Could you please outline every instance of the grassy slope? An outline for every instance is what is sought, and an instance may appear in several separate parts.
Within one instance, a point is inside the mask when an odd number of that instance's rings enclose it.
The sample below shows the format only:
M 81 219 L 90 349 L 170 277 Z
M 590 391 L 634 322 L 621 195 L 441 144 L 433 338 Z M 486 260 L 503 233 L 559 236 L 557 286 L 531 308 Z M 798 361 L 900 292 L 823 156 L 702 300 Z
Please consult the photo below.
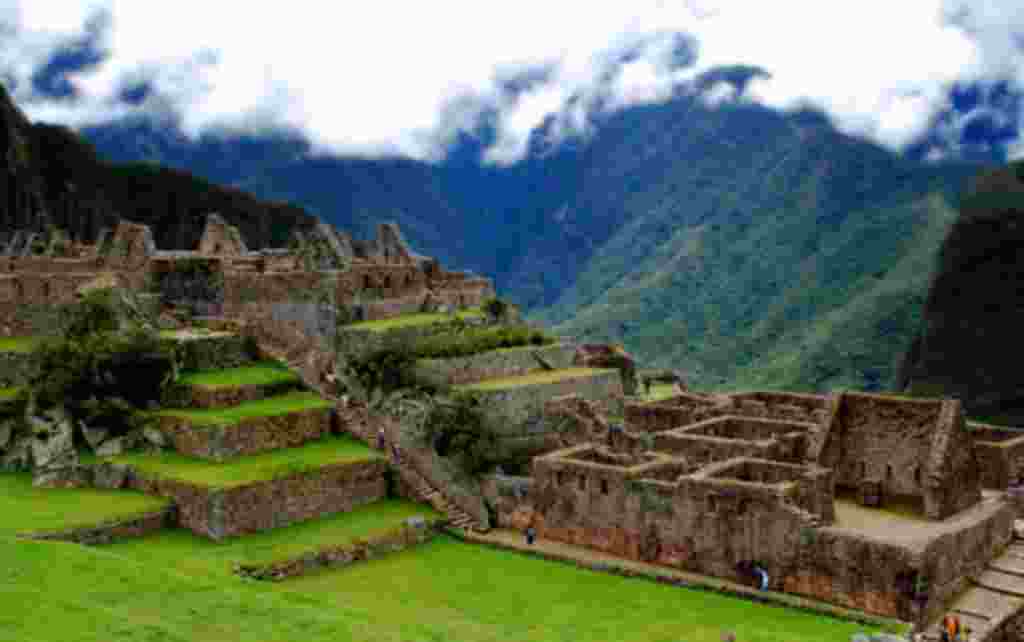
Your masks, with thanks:
M 490 391 L 523 386 L 555 383 L 569 379 L 586 377 L 616 371 L 611 369 L 574 367 L 565 369 L 547 371 L 543 370 L 524 375 L 505 377 L 485 380 L 480 382 L 455 386 L 455 390 L 476 391 Z
M 31 474 L 11 473 L 0 473 L 0 536 L 36 532 L 53 532 L 79 527 L 96 525 L 160 510 L 168 504 L 166 500 L 127 491 L 111 491 L 92 489 L 55 489 L 33 488 Z
M 299 377 L 284 365 L 275 361 L 265 361 L 242 367 L 222 370 L 191 372 L 183 373 L 176 383 L 183 385 L 190 385 L 212 387 L 231 387 L 245 385 L 272 385 L 299 382 Z
M 117 552 L 202 575 L 231 577 L 234 564 L 259 564 L 290 559 L 329 546 L 344 545 L 358 538 L 363 538 L 402 527 L 403 520 L 417 515 L 429 520 L 439 518 L 439 514 L 428 506 L 398 499 L 390 499 L 375 502 L 352 511 L 252 535 L 215 542 L 197 536 L 186 530 L 167 531 L 145 539 L 127 540 L 113 546 Z
M 187 481 L 198 485 L 215 488 L 227 488 L 273 478 L 331 464 L 378 459 L 382 456 L 354 439 L 346 437 L 331 437 L 299 447 L 279 450 L 245 457 L 223 463 L 217 463 L 184 457 L 175 453 L 162 453 L 158 455 L 132 453 L 104 459 L 118 463 L 128 464 L 156 476 Z
M 861 627 L 811 614 L 760 605 L 723 596 L 668 587 L 641 580 L 624 579 L 444 539 L 428 545 L 353 567 L 278 584 L 247 582 L 213 573 L 170 548 L 139 543 L 97 549 L 58 544 L 2 541 L 7 582 L 0 582 L 0 626 L 9 642 L 26 642 L 45 639 L 72 642 L 129 639 L 145 642 L 334 642 L 346 640 L 464 642 L 627 640 L 638 642 L 718 642 L 722 629 L 733 629 L 744 642 L 785 642 L 803 640 L 844 642 Z
M 21 390 L 21 387 L 0 387 L 0 400 L 5 400 L 12 399 L 18 395 Z
M 332 403 L 311 392 L 294 392 L 258 400 L 245 402 L 236 406 L 225 408 L 193 409 L 163 409 L 153 414 L 183 417 L 198 425 L 217 425 L 236 424 L 247 418 L 280 415 L 304 410 L 333 407 Z

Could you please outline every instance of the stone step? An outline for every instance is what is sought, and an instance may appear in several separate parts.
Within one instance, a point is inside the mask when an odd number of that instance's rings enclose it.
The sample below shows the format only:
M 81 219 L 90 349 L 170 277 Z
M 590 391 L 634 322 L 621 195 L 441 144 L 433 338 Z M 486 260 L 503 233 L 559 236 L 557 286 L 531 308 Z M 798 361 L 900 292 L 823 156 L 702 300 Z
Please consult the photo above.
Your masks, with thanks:
M 999 592 L 1017 597 L 1024 598 L 1024 579 L 1013 575 L 994 570 L 986 570 L 977 578 L 977 584 L 982 587 Z
M 1006 550 L 1006 554 L 1018 557 L 1024 558 L 1024 543 L 1014 542 L 1009 545 Z
M 956 610 L 989 620 L 994 620 L 1014 611 L 1024 604 L 1024 600 L 979 586 L 975 586 L 962 595 L 953 606 Z
M 1022 578 L 1024 581 L 1024 557 L 1019 557 L 1012 555 L 1005 555 L 1001 557 L 993 560 L 989 564 L 990 569 Z

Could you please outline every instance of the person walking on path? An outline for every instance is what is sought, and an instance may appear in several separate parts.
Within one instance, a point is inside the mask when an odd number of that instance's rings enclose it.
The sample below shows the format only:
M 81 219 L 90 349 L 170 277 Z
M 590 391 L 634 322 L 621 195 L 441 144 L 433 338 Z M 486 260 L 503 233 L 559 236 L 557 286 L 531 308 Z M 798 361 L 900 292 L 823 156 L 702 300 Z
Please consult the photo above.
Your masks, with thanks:
M 384 428 L 380 427 L 377 433 L 377 450 L 386 450 L 386 434 Z
M 532 524 L 526 530 L 526 540 L 528 545 L 533 545 L 536 537 L 536 531 Z
M 391 449 L 392 463 L 397 466 L 400 462 L 400 454 L 399 449 L 397 443 L 391 444 Z

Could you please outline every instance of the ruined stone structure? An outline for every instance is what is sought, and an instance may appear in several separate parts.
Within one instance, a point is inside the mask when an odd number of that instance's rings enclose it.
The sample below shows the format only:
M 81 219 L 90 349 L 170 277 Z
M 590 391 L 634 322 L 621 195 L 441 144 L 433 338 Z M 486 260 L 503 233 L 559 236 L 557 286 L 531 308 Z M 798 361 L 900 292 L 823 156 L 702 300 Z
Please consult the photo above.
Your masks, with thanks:
M 376 239 L 360 242 L 323 224 L 304 234 L 299 232 L 290 250 L 249 251 L 238 229 L 211 213 L 196 251 L 159 251 L 147 226 L 122 220 L 113 230 L 104 230 L 95 245 L 75 243 L 65 246 L 60 257 L 52 253 L 34 254 L 30 251 L 35 234 L 16 233 L 0 252 L 0 336 L 55 333 L 53 307 L 75 302 L 77 288 L 103 274 L 112 274 L 128 288 L 143 289 L 155 282 L 165 300 L 192 305 L 199 312 L 234 316 L 259 316 L 267 305 L 297 301 L 315 302 L 321 297 L 348 310 L 352 320 L 373 320 L 445 306 L 460 307 L 477 305 L 494 293 L 492 281 L 466 273 L 444 270 L 435 260 L 418 255 L 408 247 L 395 224 L 381 224 Z M 199 271 L 203 288 L 187 278 Z
M 983 481 L 1002 482 L 1017 469 L 1003 462 L 1000 473 L 982 475 L 974 439 L 956 401 L 908 399 L 849 393 L 831 396 L 752 393 L 718 396 L 683 393 L 661 402 L 627 404 L 625 430 L 534 458 L 531 478 L 518 478 L 522 490 L 493 497 L 500 525 L 516 528 L 534 527 L 541 537 L 582 545 L 629 558 L 756 584 L 764 580 L 769 587 L 924 625 L 941 614 L 1002 553 L 1011 539 L 1015 511 L 1002 492 L 982 491 Z M 997 460 L 1017 451 L 992 447 L 987 456 Z

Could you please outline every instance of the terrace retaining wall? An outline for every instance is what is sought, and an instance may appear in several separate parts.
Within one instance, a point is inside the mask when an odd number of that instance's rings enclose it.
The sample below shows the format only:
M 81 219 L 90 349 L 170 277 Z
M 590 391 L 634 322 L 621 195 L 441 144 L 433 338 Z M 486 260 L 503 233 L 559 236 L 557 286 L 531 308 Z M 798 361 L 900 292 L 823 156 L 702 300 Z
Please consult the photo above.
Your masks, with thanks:
M 307 472 L 299 472 L 273 479 L 230 488 L 209 488 L 186 482 L 161 478 L 135 469 L 126 481 L 129 488 L 174 500 L 177 506 L 180 525 L 215 541 L 227 537 L 263 531 L 351 510 L 386 497 L 388 488 L 386 473 L 389 467 L 382 459 L 329 465 Z
M 100 525 L 88 526 L 53 532 L 27 534 L 22 537 L 36 540 L 51 541 L 61 541 L 87 545 L 105 545 L 126 539 L 142 537 L 172 526 L 176 521 L 177 512 L 173 505 L 159 511 Z
M 159 419 L 159 429 L 179 453 L 206 460 L 221 461 L 243 455 L 250 455 L 298 446 L 321 439 L 331 433 L 334 413 L 333 408 L 315 408 L 280 415 L 246 418 L 237 424 L 219 425 L 196 425 L 186 418 L 162 414 Z
M 572 366 L 575 349 L 574 345 L 562 343 L 544 346 L 525 346 L 517 348 L 496 350 L 468 356 L 444 359 L 422 359 L 416 362 L 416 370 L 419 376 L 438 383 L 454 385 L 478 382 L 483 380 L 523 375 L 543 369 L 540 359 L 555 369 L 565 369 Z
M 176 386 L 165 394 L 162 405 L 168 408 L 197 408 L 204 409 L 233 407 L 245 402 L 259 400 L 289 392 L 301 387 L 300 382 L 284 382 L 270 385 L 256 384 L 228 385 L 218 386 L 192 385 Z
M 406 524 L 396 529 L 365 539 L 319 549 L 294 558 L 257 565 L 240 565 L 235 572 L 242 576 L 258 580 L 281 581 L 289 578 L 301 576 L 325 568 L 338 568 L 400 551 L 432 541 L 437 535 L 444 520 L 436 520 L 417 526 Z

